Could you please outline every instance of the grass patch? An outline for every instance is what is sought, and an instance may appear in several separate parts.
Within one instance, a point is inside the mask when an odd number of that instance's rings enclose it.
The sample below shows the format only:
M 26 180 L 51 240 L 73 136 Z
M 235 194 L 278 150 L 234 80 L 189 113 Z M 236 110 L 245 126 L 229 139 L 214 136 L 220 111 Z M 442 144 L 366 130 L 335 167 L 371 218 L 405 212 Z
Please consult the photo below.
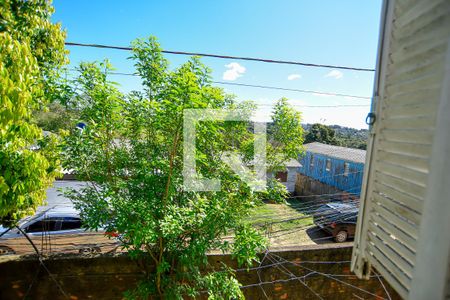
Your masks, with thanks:
M 271 231 L 288 230 L 299 229 L 309 226 L 313 224 L 312 216 L 301 211 L 298 200 L 289 200 L 284 204 L 273 204 L 267 203 L 254 208 L 251 213 L 246 219 L 246 221 L 254 226 L 263 227 L 269 226 Z

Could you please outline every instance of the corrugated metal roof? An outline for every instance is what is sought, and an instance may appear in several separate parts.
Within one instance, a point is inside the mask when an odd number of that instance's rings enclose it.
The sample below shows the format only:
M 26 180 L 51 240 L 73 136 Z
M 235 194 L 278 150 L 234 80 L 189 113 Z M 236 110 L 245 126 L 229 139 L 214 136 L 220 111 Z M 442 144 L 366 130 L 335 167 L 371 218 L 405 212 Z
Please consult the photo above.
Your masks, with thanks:
M 301 165 L 299 161 L 295 159 L 290 159 L 285 162 L 284 162 L 283 166 L 288 167 L 301 167 Z M 245 165 L 249 166 L 253 166 L 255 162 L 254 160 L 250 160 L 249 162 L 245 163 Z M 268 165 L 266 161 L 266 163 L 266 168 Z
M 316 142 L 312 143 L 304 144 L 305 150 L 309 152 L 314 153 L 325 155 L 331 157 L 349 161 L 360 163 L 364 163 L 365 161 L 366 151 L 364 150 L 349 148 L 331 145 L 324 144 Z

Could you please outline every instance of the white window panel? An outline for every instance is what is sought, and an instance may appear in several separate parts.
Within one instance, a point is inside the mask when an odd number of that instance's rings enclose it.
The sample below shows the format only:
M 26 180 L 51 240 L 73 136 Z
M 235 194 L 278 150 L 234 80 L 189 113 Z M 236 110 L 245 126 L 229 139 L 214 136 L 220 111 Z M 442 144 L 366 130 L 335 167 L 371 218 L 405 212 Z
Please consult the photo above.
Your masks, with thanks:
M 412 299 L 443 299 L 449 293 L 448 275 L 450 239 L 450 133 L 450 0 L 419 1 L 415 0 L 386 0 L 383 5 L 382 16 L 372 111 L 376 116 L 375 124 L 371 127 L 356 235 L 352 261 L 352 270 L 360 277 L 369 277 L 372 268 L 376 269 L 402 297 Z

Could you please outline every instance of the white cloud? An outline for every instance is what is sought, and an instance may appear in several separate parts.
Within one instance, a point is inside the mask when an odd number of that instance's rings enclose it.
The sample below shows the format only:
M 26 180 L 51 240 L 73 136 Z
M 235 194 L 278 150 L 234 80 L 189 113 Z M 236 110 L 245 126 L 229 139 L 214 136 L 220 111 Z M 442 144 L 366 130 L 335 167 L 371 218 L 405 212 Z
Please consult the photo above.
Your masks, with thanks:
M 299 74 L 291 74 L 286 78 L 289 80 L 293 80 L 300 79 L 302 76 Z
M 340 79 L 342 78 L 344 74 L 340 71 L 336 70 L 333 70 L 331 71 L 324 76 L 327 77 L 331 77 L 336 79 Z
M 240 77 L 246 72 L 246 68 L 242 66 L 239 63 L 233 62 L 224 66 L 229 69 L 223 73 L 223 80 L 235 81 L 239 76 Z

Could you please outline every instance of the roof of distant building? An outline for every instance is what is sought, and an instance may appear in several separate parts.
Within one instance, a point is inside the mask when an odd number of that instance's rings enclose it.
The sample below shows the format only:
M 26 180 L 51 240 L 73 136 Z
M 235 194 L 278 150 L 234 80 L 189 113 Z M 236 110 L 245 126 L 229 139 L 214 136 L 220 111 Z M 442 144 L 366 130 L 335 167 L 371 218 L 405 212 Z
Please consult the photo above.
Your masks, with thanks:
M 366 151 L 364 150 L 356 149 L 337 146 L 319 143 L 317 141 L 312 143 L 304 144 L 304 149 L 308 152 L 320 154 L 331 157 L 358 163 L 365 163 Z
M 301 165 L 298 160 L 294 159 L 289 159 L 285 164 L 286 167 L 300 167 Z
M 283 163 L 284 168 L 285 167 L 293 167 L 298 168 L 296 167 L 301 167 L 301 165 L 299 161 L 295 159 L 290 159 Z M 253 161 L 255 160 L 252 160 L 248 162 L 245 164 L 248 166 L 253 166 L 255 162 Z M 267 162 L 265 163 L 266 167 L 268 166 Z

